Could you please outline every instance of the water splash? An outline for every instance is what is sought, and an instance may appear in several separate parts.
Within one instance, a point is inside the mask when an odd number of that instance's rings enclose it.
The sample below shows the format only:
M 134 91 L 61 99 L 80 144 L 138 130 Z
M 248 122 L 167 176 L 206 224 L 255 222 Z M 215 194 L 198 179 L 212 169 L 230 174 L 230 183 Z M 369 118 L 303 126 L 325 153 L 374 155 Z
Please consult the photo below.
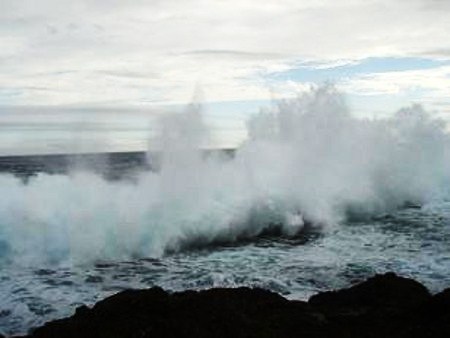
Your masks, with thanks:
M 89 263 L 100 260 L 120 260 L 132 257 L 156 257 L 194 243 L 206 244 L 218 241 L 229 241 L 257 236 L 275 227 L 286 236 L 296 235 L 307 224 L 334 227 L 352 215 L 372 215 L 388 211 L 407 202 L 421 203 L 432 197 L 448 178 L 449 160 L 449 140 L 442 123 L 432 118 L 419 106 L 402 109 L 390 118 L 377 120 L 357 119 L 348 110 L 343 96 L 330 86 L 325 86 L 292 100 L 283 101 L 254 116 L 248 123 L 249 139 L 238 149 L 233 157 L 203 156 L 200 148 L 207 142 L 208 132 L 202 120 L 198 105 L 193 105 L 183 114 L 166 116 L 161 121 L 159 144 L 163 154 L 158 172 L 141 172 L 134 181 L 108 181 L 93 173 L 77 170 L 68 175 L 54 175 L 40 174 L 25 183 L 10 175 L 0 175 L 0 257 L 19 264 L 48 263 L 52 264 Z

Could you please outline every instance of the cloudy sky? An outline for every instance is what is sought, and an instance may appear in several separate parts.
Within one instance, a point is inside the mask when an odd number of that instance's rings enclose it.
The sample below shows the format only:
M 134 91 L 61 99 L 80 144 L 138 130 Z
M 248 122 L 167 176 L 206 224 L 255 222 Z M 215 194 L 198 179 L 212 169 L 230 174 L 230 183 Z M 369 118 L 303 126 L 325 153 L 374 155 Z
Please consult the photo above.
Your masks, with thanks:
M 378 117 L 384 116 L 405 105 L 418 102 L 440 117 L 450 120 L 450 0 L 318 0 L 314 1 L 286 0 L 257 1 L 249 0 L 146 0 L 123 1 L 115 0 L 0 0 L 0 153 L 60 152 L 68 149 L 95 150 L 131 150 L 144 148 L 153 117 L 187 104 L 200 87 L 208 121 L 217 136 L 218 144 L 234 145 L 245 137 L 244 121 L 272 98 L 290 97 L 314 84 L 331 81 L 348 94 L 349 102 L 355 115 Z

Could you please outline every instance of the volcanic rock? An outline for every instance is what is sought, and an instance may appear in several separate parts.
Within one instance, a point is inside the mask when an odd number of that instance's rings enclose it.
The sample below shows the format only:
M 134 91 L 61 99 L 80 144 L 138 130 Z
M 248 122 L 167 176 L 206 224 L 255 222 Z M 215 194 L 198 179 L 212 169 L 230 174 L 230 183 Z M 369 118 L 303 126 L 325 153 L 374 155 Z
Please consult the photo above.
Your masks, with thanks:
M 288 300 L 277 294 L 266 290 L 255 288 L 221 288 L 199 291 L 187 291 L 175 293 L 169 293 L 158 287 L 144 290 L 127 290 L 100 301 L 91 308 L 84 306 L 78 308 L 72 317 L 53 321 L 33 330 L 26 338 L 117 338 L 194 337 L 198 338 L 225 337 L 265 338 L 272 337 L 302 337 L 306 338 L 345 337 L 349 338 L 376 337 L 418 337 L 450 337 L 450 288 L 432 296 L 424 286 L 414 280 L 397 276 L 393 272 L 373 277 L 362 283 L 342 290 L 320 293 L 312 297 L 308 302 Z

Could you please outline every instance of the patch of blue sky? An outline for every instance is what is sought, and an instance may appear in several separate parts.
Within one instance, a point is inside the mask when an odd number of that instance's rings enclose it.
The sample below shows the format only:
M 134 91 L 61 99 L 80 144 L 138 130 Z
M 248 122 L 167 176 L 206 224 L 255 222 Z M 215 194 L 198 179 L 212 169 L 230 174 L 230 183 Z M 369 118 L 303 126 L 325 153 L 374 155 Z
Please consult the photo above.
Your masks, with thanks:
M 332 82 L 338 82 L 343 79 L 346 79 L 366 74 L 393 72 L 415 70 L 423 70 L 436 68 L 450 64 L 450 60 L 439 60 L 426 58 L 410 57 L 370 57 L 357 62 L 350 62 L 346 64 L 328 67 L 318 64 L 301 64 L 295 68 L 286 71 L 269 74 L 265 79 L 275 81 L 289 81 L 315 83 Z

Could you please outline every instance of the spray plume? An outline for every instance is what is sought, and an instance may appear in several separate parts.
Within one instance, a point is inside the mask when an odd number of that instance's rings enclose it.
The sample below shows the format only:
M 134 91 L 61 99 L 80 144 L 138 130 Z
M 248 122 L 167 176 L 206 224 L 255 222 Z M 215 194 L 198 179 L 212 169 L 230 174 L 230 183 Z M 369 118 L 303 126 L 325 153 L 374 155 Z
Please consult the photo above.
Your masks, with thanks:
M 248 123 L 248 139 L 231 158 L 203 156 L 201 149 L 209 136 L 198 105 L 191 105 L 184 114 L 164 116 L 161 120 L 159 143 L 162 153 L 160 170 L 141 172 L 134 181 L 108 181 L 95 174 L 77 170 L 68 175 L 39 174 L 26 183 L 10 175 L 0 175 L 0 258 L 20 263 L 88 263 L 106 259 L 117 260 L 139 257 L 159 256 L 168 251 L 177 250 L 188 244 L 229 241 L 256 236 L 276 226 L 286 236 L 297 235 L 307 224 L 326 228 L 336 226 L 356 215 L 368 217 L 400 206 L 406 202 L 421 203 L 432 197 L 448 178 L 448 137 L 441 122 L 432 118 L 419 106 L 402 109 L 390 118 L 373 120 L 355 118 L 348 112 L 344 97 L 331 86 L 325 86 L 290 100 L 283 101 L 252 117 Z

